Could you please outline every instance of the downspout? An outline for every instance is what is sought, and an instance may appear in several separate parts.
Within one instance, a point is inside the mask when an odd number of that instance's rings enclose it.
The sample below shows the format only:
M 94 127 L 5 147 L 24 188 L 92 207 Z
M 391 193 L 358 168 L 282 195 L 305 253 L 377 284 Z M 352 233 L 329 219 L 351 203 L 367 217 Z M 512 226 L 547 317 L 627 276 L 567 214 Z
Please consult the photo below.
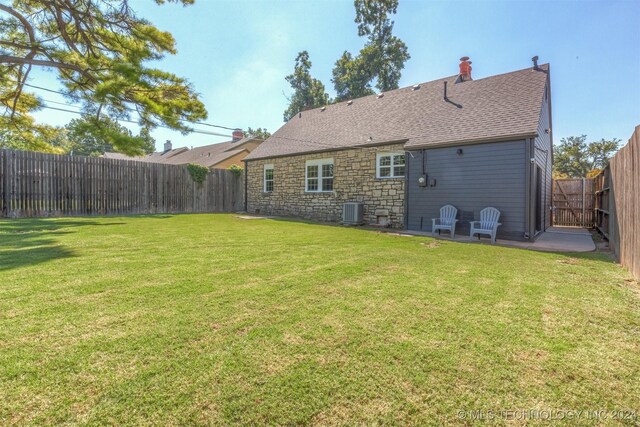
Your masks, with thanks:
M 538 234 L 537 231 L 534 224 L 534 232 L 537 236 L 546 230 L 546 210 L 547 212 L 546 203 L 548 192 L 547 186 L 546 184 L 548 176 L 548 166 L 549 150 L 542 149 L 536 146 L 535 138 L 534 141 L 534 155 L 536 149 L 544 153 L 545 153 L 545 166 L 543 186 L 544 186 L 544 196 L 540 208 L 543 214 L 542 217 L 542 228 Z M 537 189 L 534 188 L 534 191 L 537 197 Z M 537 172 L 537 163 L 536 168 L 532 168 Z M 534 214 L 537 215 L 537 212 L 534 211 Z
M 532 182 L 532 164 L 531 160 L 533 157 L 533 152 L 532 147 L 534 143 L 531 137 L 525 140 L 525 153 L 527 154 L 525 160 L 525 231 L 523 237 L 527 240 L 532 240 L 531 223 L 531 200 L 532 188 L 531 190 Z
M 536 214 L 535 209 L 536 205 L 536 201 L 535 199 L 537 191 L 536 190 L 536 178 L 535 174 L 537 173 L 536 169 L 537 165 L 536 160 L 536 142 L 535 138 L 531 138 L 530 162 L 530 198 L 529 231 L 529 240 L 534 242 L 536 235 L 535 222 Z
M 245 160 L 244 159 L 245 164 L 244 177 L 244 211 L 248 213 L 248 172 L 249 162 Z
M 422 177 L 424 177 L 425 181 L 425 187 L 423 188 L 427 188 L 428 184 L 428 180 L 426 172 L 426 150 L 422 148 L 421 153 L 422 173 Z M 423 231 L 424 222 L 424 218 L 425 217 L 421 216 L 420 225 L 420 231 Z M 446 87 L 446 81 L 445 83 L 445 89 Z
M 545 154 L 545 170 L 544 191 L 544 195 L 543 206 L 541 207 L 543 210 L 543 227 L 542 232 L 546 231 L 547 227 L 546 221 L 547 211 L 547 204 L 548 190 L 547 186 L 548 172 L 548 162 L 550 154 L 551 153 L 547 152 Z
M 550 80 L 550 64 L 547 71 L 547 98 L 548 106 L 549 128 L 549 156 L 551 164 L 553 168 L 554 158 L 553 135 L 552 102 Z M 553 201 L 553 174 L 550 181 L 551 187 L 551 196 L 550 194 L 548 209 L 551 210 Z M 549 214 L 550 218 L 549 227 L 553 226 L 552 217 L 552 210 Z M 545 181 L 545 187 L 548 185 Z M 545 214 L 545 220 L 546 218 L 546 212 Z M 545 205 L 545 209 L 547 208 Z M 546 206 L 546 199 L 545 204 Z
M 405 162 L 406 168 L 405 173 L 404 204 L 404 229 L 407 231 L 409 222 L 409 200 L 410 164 L 411 162 L 409 157 L 413 158 L 413 154 L 409 151 L 405 151 Z

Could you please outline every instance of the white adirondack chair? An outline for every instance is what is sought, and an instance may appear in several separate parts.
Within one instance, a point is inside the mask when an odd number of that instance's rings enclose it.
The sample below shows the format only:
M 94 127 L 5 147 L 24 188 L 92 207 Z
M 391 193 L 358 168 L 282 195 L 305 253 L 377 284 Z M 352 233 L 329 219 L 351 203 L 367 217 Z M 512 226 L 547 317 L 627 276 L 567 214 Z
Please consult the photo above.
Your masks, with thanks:
M 457 210 L 454 206 L 450 205 L 444 205 L 440 210 L 440 218 L 432 218 L 432 234 L 435 235 L 436 229 L 440 234 L 440 230 L 446 230 L 450 231 L 452 238 L 455 238 L 455 228 L 458 221 L 456 218 L 457 214 Z
M 480 211 L 480 221 L 470 221 L 471 226 L 470 237 L 473 238 L 474 234 L 478 234 L 478 239 L 480 239 L 480 234 L 486 234 L 490 236 L 492 243 L 495 243 L 496 239 L 497 228 L 502 224 L 498 222 L 500 215 L 500 211 L 497 209 L 492 207 L 488 207 Z

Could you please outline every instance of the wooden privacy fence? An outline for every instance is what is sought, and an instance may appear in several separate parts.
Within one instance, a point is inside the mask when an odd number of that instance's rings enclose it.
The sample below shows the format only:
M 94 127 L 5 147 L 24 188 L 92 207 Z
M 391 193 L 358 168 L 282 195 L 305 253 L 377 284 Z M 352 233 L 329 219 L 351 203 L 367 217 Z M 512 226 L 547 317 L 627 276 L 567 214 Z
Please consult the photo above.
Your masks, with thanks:
M 594 213 L 595 202 L 594 193 L 594 180 L 587 178 L 579 178 L 577 179 L 557 179 L 553 181 L 552 194 L 552 224 L 558 226 L 593 227 L 595 218 Z
M 186 165 L 170 165 L 133 161 L 4 150 L 0 150 L 0 217 L 36 217 L 126 214 L 219 212 L 230 212 L 242 210 L 244 206 L 244 177 L 234 175 L 231 171 L 215 169 L 209 172 L 203 184 L 194 182 Z
M 621 149 L 610 161 L 608 166 L 596 178 L 596 225 L 598 229 L 607 239 L 619 262 L 628 268 L 636 278 L 640 280 L 640 125 L 639 125 L 626 146 Z

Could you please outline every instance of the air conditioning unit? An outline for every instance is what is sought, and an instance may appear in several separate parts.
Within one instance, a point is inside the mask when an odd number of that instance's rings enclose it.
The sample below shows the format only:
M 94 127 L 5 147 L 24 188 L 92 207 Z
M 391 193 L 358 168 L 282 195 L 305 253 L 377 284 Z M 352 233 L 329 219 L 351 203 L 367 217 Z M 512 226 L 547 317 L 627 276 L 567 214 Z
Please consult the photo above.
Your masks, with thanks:
M 343 204 L 343 214 L 342 223 L 348 225 L 361 225 L 364 223 L 363 219 L 363 215 L 364 207 L 362 203 L 354 202 L 348 202 Z

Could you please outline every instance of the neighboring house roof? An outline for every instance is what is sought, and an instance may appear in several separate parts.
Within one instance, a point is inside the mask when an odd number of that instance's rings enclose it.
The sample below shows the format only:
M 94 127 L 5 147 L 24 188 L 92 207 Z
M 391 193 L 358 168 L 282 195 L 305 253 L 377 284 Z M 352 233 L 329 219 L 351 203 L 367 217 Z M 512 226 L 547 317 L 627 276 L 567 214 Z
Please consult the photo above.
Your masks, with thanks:
M 160 162 L 165 163 L 167 159 L 189 150 L 187 147 L 181 147 L 165 152 L 156 152 L 149 154 L 145 156 L 128 156 L 124 154 L 120 153 L 112 152 L 105 152 L 103 156 L 105 158 L 115 159 L 122 160 L 131 160 L 151 162 Z
M 247 150 L 241 146 L 236 145 L 242 141 L 238 141 L 237 143 L 226 142 L 193 148 L 182 153 L 167 159 L 162 163 L 173 164 L 184 164 L 193 163 L 200 164 L 204 166 L 212 166 L 237 154 Z
M 409 87 L 394 90 L 378 95 L 372 95 L 302 112 L 292 118 L 269 138 L 247 156 L 245 160 L 284 156 L 393 142 L 406 142 L 405 149 L 414 149 L 436 145 L 470 143 L 491 140 L 496 141 L 536 135 L 546 84 L 549 65 L 540 66 L 541 70 L 527 69 L 456 84 L 457 75 Z M 447 96 L 453 103 L 460 104 L 462 108 L 444 100 L 444 82 L 447 82 Z
M 253 137 L 246 137 L 236 142 L 230 141 L 198 147 L 190 149 L 185 147 L 175 149 L 165 152 L 156 152 L 145 156 L 131 157 L 118 153 L 104 153 L 105 158 L 141 161 L 145 162 L 171 164 L 183 164 L 194 163 L 209 167 L 213 166 L 240 153 L 245 152 L 249 153 L 251 151 L 246 148 L 245 144 L 253 141 L 261 141 L 261 139 Z

